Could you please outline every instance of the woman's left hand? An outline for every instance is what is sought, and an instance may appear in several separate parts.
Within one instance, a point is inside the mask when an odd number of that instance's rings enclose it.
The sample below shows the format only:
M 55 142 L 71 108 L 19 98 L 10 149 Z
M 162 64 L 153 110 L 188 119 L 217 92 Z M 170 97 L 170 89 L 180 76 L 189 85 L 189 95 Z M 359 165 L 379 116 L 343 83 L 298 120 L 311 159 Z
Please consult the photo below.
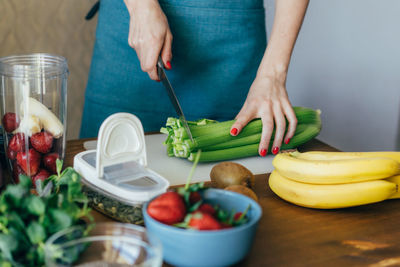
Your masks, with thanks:
M 242 108 L 236 117 L 236 121 L 231 128 L 231 135 L 237 135 L 252 119 L 261 118 L 263 127 L 259 148 L 259 155 L 264 156 L 267 154 L 272 134 L 275 126 L 275 135 L 271 151 L 274 155 L 278 153 L 283 140 L 284 138 L 286 145 L 294 135 L 297 123 L 297 119 L 294 112 L 287 95 L 285 84 L 286 78 L 285 74 L 280 77 L 276 76 L 257 76 L 250 88 L 247 98 Z M 286 118 L 289 123 L 287 132 L 285 136 L 286 124 Z
M 275 126 L 275 133 L 271 151 L 274 155 L 279 152 L 283 139 L 287 145 L 294 135 L 297 124 L 297 119 L 287 95 L 286 86 L 286 80 L 291 54 L 307 8 L 309 0 L 276 0 L 275 5 L 275 15 L 272 30 L 267 47 L 259 67 L 256 78 L 251 86 L 246 100 L 242 108 L 236 117 L 236 121 L 231 128 L 231 135 L 237 135 L 247 123 L 256 118 L 261 118 L 262 122 L 262 131 L 259 149 L 259 154 L 264 157 L 269 150 L 271 137 Z M 287 132 L 285 136 L 286 124 L 286 118 L 288 122 Z

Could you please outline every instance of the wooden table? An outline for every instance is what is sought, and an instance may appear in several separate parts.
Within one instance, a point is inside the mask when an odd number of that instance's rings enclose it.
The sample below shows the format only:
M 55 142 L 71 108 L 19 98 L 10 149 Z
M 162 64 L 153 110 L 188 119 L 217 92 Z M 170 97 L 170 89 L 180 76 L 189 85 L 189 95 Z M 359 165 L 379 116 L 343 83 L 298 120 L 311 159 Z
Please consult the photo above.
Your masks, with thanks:
M 352 208 L 336 210 L 317 210 L 299 207 L 282 200 L 269 189 L 267 182 L 269 174 L 256 176 L 255 191 L 259 198 L 259 202 L 263 210 L 263 215 L 260 221 L 253 247 L 249 255 L 238 266 L 369 266 L 377 267 L 392 266 L 400 266 L 400 200 L 390 200 L 379 203 Z M 73 164 L 73 156 L 83 150 L 83 140 L 68 141 L 65 163 L 67 167 Z M 299 148 L 300 151 L 320 150 L 327 151 L 335 151 L 335 149 L 317 140 L 314 140 Z M 93 213 L 96 221 L 111 221 L 111 219 L 95 211 Z

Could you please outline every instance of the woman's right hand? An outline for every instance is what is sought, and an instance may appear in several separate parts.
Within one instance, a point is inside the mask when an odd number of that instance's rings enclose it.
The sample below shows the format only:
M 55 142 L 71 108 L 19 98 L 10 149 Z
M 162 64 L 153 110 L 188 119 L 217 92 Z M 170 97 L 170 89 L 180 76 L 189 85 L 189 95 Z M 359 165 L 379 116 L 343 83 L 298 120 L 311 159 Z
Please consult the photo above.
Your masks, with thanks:
M 160 54 L 164 64 L 167 69 L 171 69 L 172 49 L 171 51 L 172 41 L 172 34 L 169 28 L 168 21 L 157 0 L 124 0 L 126 6 L 130 14 L 130 21 L 128 43 L 136 52 L 140 62 L 142 70 L 148 73 L 149 77 L 153 80 L 159 81 L 156 65 Z

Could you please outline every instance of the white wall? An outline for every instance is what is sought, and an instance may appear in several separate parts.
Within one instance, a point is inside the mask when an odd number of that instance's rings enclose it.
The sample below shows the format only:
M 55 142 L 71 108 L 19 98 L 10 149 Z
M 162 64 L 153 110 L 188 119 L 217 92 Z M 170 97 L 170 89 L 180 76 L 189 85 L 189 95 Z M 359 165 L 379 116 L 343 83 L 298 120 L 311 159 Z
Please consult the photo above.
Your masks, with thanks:
M 342 150 L 347 151 L 390 150 L 400 149 L 400 0 L 386 0 L 382 1 L 374 0 L 319 0 L 310 2 L 306 17 L 294 51 L 288 76 L 287 87 L 292 104 L 322 109 L 323 128 L 319 139 Z M 268 34 L 271 30 L 274 10 L 274 0 L 264 0 L 267 14 L 267 22 Z

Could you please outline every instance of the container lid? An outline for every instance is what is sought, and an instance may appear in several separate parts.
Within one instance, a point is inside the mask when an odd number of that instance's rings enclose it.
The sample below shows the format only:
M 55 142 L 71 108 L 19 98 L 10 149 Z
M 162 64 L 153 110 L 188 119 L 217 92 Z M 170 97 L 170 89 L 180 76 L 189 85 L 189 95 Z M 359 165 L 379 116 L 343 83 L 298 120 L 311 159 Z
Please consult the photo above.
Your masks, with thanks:
M 82 152 L 75 156 L 74 161 L 74 168 L 80 173 L 87 184 L 91 184 L 96 191 L 100 190 L 124 202 L 135 203 L 148 201 L 151 198 L 166 191 L 169 185 L 169 181 L 157 173 L 147 168 L 146 149 L 143 128 L 139 119 L 134 115 L 127 113 L 117 113 L 107 118 L 102 124 L 100 129 L 98 138 L 97 149 Z

